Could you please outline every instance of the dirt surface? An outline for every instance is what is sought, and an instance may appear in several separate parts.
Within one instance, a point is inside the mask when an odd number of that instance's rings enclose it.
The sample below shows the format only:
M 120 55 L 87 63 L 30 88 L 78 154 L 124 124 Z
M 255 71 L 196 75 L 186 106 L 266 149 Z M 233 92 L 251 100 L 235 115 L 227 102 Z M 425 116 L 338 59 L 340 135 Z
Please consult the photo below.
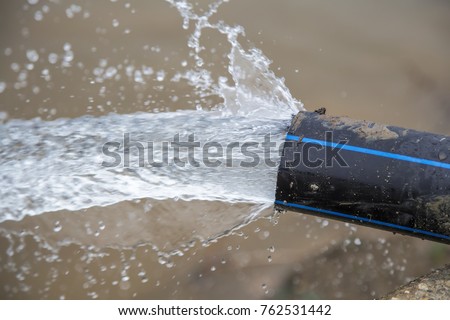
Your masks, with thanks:
M 450 265 L 446 265 L 445 267 L 438 269 L 407 284 L 399 288 L 393 292 L 385 296 L 383 299 L 399 300 L 416 300 L 420 299 L 433 300 L 450 300 Z

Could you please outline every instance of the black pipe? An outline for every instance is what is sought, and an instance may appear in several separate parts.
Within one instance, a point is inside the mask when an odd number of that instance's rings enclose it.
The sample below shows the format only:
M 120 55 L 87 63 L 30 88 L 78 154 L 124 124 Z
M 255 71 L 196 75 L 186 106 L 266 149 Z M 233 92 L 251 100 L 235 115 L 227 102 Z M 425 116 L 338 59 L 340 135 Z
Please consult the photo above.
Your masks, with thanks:
M 336 219 L 450 244 L 450 137 L 362 121 L 357 121 L 341 117 L 332 117 L 317 113 L 300 112 L 293 120 L 287 134 L 277 178 L 276 205 L 277 209 L 287 209 Z

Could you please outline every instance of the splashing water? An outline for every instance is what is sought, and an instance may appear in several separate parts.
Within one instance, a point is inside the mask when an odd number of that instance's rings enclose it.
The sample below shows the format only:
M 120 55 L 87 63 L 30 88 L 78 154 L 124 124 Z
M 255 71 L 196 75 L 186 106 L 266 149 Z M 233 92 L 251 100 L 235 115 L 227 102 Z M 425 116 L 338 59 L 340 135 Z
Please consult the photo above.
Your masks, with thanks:
M 194 64 L 186 71 L 177 73 L 171 81 L 187 83 L 195 94 L 204 99 L 216 96 L 221 102 L 208 108 L 213 110 L 180 111 L 164 113 L 138 113 L 125 115 L 111 114 L 99 117 L 85 116 L 73 119 L 59 119 L 51 121 L 33 120 L 11 120 L 0 126 L 0 187 L 2 191 L 2 201 L 0 205 L 0 222 L 10 220 L 20 220 L 28 216 L 38 216 L 48 212 L 63 211 L 76 211 L 107 206 L 138 199 L 204 201 L 219 201 L 231 204 L 255 204 L 244 217 L 237 215 L 232 220 L 204 237 L 213 238 L 219 236 L 252 220 L 273 203 L 279 154 L 275 148 L 269 155 L 264 153 L 264 143 L 267 136 L 279 147 L 283 140 L 285 131 L 293 114 L 303 109 L 303 105 L 291 96 L 282 79 L 276 77 L 269 67 L 271 62 L 256 47 L 245 51 L 237 39 L 245 34 L 241 26 L 230 26 L 222 21 L 210 22 L 223 1 L 218 1 L 210 5 L 208 10 L 200 15 L 195 13 L 191 4 L 186 1 L 176 1 L 168 0 L 169 4 L 176 8 L 183 19 L 183 29 L 194 28 L 188 42 L 190 56 L 194 58 Z M 237 142 L 241 146 L 245 143 L 257 143 L 253 150 L 259 157 L 259 162 L 251 167 L 239 166 L 240 162 L 248 160 L 240 151 L 232 150 L 233 165 L 212 167 L 204 165 L 201 153 L 193 157 L 201 164 L 197 167 L 188 164 L 183 167 L 173 165 L 153 166 L 148 163 L 140 166 L 138 148 L 128 148 L 122 143 L 125 135 L 130 136 L 130 143 L 139 142 L 146 146 L 149 141 L 159 146 L 164 142 L 172 142 L 177 134 L 181 141 L 187 141 L 192 133 L 202 147 L 206 143 L 219 143 L 224 149 L 224 154 L 213 159 L 227 163 L 226 147 Z M 203 57 L 205 50 L 201 43 L 202 34 L 207 28 L 225 36 L 229 45 L 227 74 L 215 75 L 208 69 Z M 112 160 L 101 151 L 104 144 L 118 142 L 116 152 L 131 159 L 128 166 L 121 164 L 111 167 L 101 165 L 105 161 Z M 154 151 L 154 159 L 174 158 L 163 150 Z M 166 77 L 164 70 L 156 73 L 159 83 Z M 135 82 L 143 82 L 142 73 L 134 73 Z M 57 233 L 61 235 L 65 231 L 58 219 Z M 143 153 L 146 157 L 150 148 L 145 147 Z M 268 166 L 266 160 L 272 161 L 276 165 Z M 180 158 L 189 158 L 187 154 L 181 153 Z M 125 245 L 132 245 L 136 243 L 123 241 Z
M 278 150 L 271 153 L 272 160 L 264 155 L 263 142 L 270 133 L 270 141 L 279 147 L 284 137 L 284 129 L 289 125 L 286 121 L 252 118 L 238 116 L 224 117 L 216 112 L 202 111 L 179 111 L 170 113 L 120 115 L 114 114 L 101 117 L 86 116 L 74 119 L 61 119 L 49 122 L 38 120 L 27 121 L 13 120 L 0 127 L 0 133 L 2 137 L 0 152 L 0 187 L 3 191 L 0 206 L 0 221 L 12 219 L 18 220 L 27 215 L 36 215 L 46 212 L 65 210 L 75 211 L 95 206 L 106 206 L 123 201 L 143 198 L 197 200 L 273 204 L 277 167 L 266 165 L 267 160 L 278 162 Z M 172 160 L 174 155 L 162 149 L 161 142 L 172 142 L 177 134 L 181 142 L 186 142 L 192 133 L 201 146 L 210 143 L 223 145 L 223 153 L 210 159 L 213 163 L 202 161 L 203 152 L 195 152 L 192 163 L 162 163 L 163 159 Z M 258 143 L 251 150 L 260 156 L 260 160 L 253 165 L 237 148 L 233 148 L 231 156 L 227 157 L 226 148 L 234 143 Z M 112 142 L 117 144 L 116 154 L 122 158 L 119 164 L 109 168 L 113 158 L 102 153 L 102 146 Z M 179 160 L 188 160 L 187 150 L 180 150 Z M 146 146 L 140 157 L 136 142 Z M 124 134 L 130 138 L 129 144 L 123 145 Z M 147 155 L 151 152 L 155 163 L 151 164 Z M 148 149 L 147 142 L 153 143 L 153 149 Z M 241 165 L 245 160 L 252 167 Z M 129 165 L 124 165 L 125 159 L 129 159 Z
M 181 76 L 187 79 L 192 86 L 198 91 L 201 96 L 218 95 L 224 100 L 224 112 L 251 117 L 255 115 L 271 118 L 278 118 L 285 119 L 303 109 L 303 104 L 292 97 L 283 80 L 276 77 L 269 67 L 271 62 L 260 50 L 253 48 L 246 52 L 237 40 L 239 35 L 244 35 L 244 29 L 240 26 L 231 27 L 222 21 L 211 23 L 209 19 L 224 1 L 218 1 L 209 6 L 209 10 L 201 15 L 194 14 L 191 3 L 184 1 L 167 0 L 176 7 L 183 18 L 183 27 L 188 30 L 190 22 L 195 22 L 194 31 L 188 40 L 188 46 L 192 49 L 195 60 L 195 69 Z M 228 57 L 229 61 L 228 70 L 234 84 L 229 86 L 226 78 L 222 76 L 215 83 L 212 78 L 211 72 L 203 68 L 204 62 L 200 54 L 206 49 L 200 45 L 201 32 L 206 29 L 215 30 L 226 36 L 231 48 Z

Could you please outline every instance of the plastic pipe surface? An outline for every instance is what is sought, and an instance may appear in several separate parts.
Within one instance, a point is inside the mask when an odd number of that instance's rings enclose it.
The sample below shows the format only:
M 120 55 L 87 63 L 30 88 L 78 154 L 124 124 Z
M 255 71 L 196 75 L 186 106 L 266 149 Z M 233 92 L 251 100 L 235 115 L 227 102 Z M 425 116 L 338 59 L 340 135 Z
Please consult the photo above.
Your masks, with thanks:
M 343 117 L 332 117 L 316 113 L 300 112 L 293 120 L 288 132 L 278 173 L 275 204 L 277 208 L 303 212 L 400 233 L 450 244 L 450 137 L 364 121 L 357 121 Z

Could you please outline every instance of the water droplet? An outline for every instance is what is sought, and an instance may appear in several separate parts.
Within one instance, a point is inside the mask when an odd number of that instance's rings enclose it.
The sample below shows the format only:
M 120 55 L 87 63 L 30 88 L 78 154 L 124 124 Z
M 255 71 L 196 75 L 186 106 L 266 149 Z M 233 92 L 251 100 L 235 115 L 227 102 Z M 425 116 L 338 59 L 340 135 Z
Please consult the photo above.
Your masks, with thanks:
M 442 160 L 446 160 L 448 156 L 446 152 L 442 151 L 440 152 L 439 153 L 439 160 L 444 161 Z
M 271 263 L 272 261 L 272 257 L 270 254 L 268 257 L 268 262 Z
M 174 267 L 174 263 L 171 261 L 166 257 L 162 255 L 162 256 L 159 257 L 158 260 L 159 263 L 166 266 L 167 268 L 171 268 Z
M 354 244 L 358 246 L 361 245 L 362 242 L 361 241 L 359 238 L 355 238 L 354 240 Z
M 129 280 L 129 277 L 128 276 L 124 276 L 124 278 L 123 276 L 119 285 L 120 289 L 125 290 L 129 290 L 131 286 L 131 284 Z
M 145 271 L 143 270 L 141 270 L 138 274 L 138 275 L 141 279 L 142 284 L 143 283 L 147 283 L 148 282 L 148 278 Z
M 165 71 L 161 70 L 157 72 L 156 76 L 156 80 L 160 82 L 164 81 L 165 77 Z
M 148 199 L 145 203 L 143 208 L 145 213 L 149 213 L 152 209 L 152 207 L 153 207 L 151 202 Z
M 270 235 L 270 232 L 266 230 L 264 231 L 260 234 L 260 239 L 263 240 L 267 239 Z
M 210 270 L 213 272 L 216 271 L 216 267 L 215 266 L 211 266 Z
M 68 63 L 72 61 L 74 57 L 74 55 L 72 51 L 66 51 L 66 52 L 63 58 L 64 62 Z
M 34 13 L 34 19 L 37 21 L 42 21 L 43 19 L 43 15 L 42 11 L 38 10 Z
M 138 83 L 145 83 L 144 78 L 143 80 L 142 72 L 139 70 L 135 70 L 134 75 L 134 81 Z
M 40 1 L 38 0 L 27 0 L 27 1 L 30 5 L 34 5 L 38 3 Z
M 39 58 L 39 55 L 36 50 L 27 50 L 26 55 L 29 61 L 32 62 L 37 62 Z
M 269 252 L 273 253 L 275 251 L 275 247 L 274 246 L 270 246 L 268 249 Z
M 141 281 L 142 283 L 146 283 L 150 280 L 145 276 L 142 276 L 144 277 L 141 277 Z
M 143 74 L 146 75 L 152 75 L 154 72 L 153 68 L 147 66 L 143 66 L 142 69 Z
M 119 21 L 117 19 L 113 19 L 112 22 L 113 27 L 118 27 L 119 25 Z
M 6 83 L 4 82 L 0 82 L 0 94 L 3 93 L 6 88 Z
M 263 283 L 261 286 L 264 291 L 264 292 L 266 295 L 270 292 L 269 291 L 266 284 Z
M 54 225 L 54 229 L 53 227 L 54 232 L 60 232 L 62 230 L 62 226 L 60 222 L 61 221 L 56 221 Z
M 10 245 L 7 250 L 7 252 L 6 252 L 9 257 L 12 257 L 14 255 L 14 251 L 12 245 Z
M 48 60 L 50 64 L 54 64 L 56 63 L 58 59 L 58 55 L 55 53 L 50 53 L 48 57 Z
M 111 66 L 107 68 L 104 74 L 104 77 L 107 79 L 114 77 L 117 73 L 117 69 L 114 67 Z
M 12 63 L 11 65 L 11 69 L 15 72 L 16 72 L 20 71 L 20 67 L 18 63 Z
M 187 30 L 189 27 L 189 18 L 184 17 L 182 26 L 183 28 L 183 29 Z

